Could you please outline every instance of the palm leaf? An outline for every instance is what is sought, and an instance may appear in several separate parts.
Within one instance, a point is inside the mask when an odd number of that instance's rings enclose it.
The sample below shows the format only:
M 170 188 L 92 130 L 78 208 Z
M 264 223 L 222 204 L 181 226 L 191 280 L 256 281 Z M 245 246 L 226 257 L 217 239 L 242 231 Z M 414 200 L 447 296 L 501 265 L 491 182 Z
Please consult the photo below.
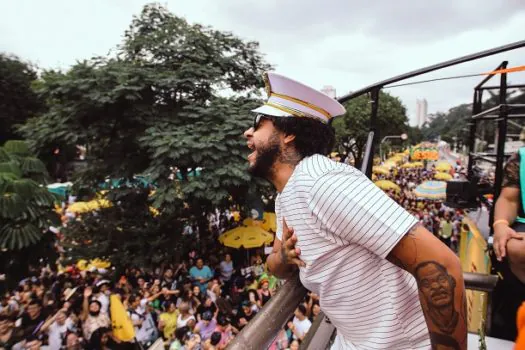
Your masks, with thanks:
M 12 250 L 19 249 L 29 246 L 37 242 L 42 236 L 42 235 L 39 229 L 30 223 L 24 223 L 22 224 L 12 224 L 4 225 L 0 230 L 0 247 L 4 249 L 8 249 Z
M 38 191 L 40 188 L 37 183 L 29 179 L 18 179 L 11 182 L 7 188 L 7 191 L 10 192 L 19 194 L 23 199 L 28 199 L 32 197 L 36 191 Z
M 43 162 L 36 158 L 30 157 L 26 157 L 22 159 L 20 168 L 24 173 L 25 174 L 47 174 L 47 170 Z
M 22 172 L 16 162 L 12 161 L 7 161 L 9 162 L 1 162 L 0 165 L 0 173 L 10 173 L 14 174 L 18 177 L 22 177 Z
M 19 194 L 15 193 L 11 193 L 7 192 L 0 196 L 0 218 L 15 219 L 21 216 L 25 209 L 25 202 Z
M 0 162 L 8 162 L 10 159 L 10 157 L 6 150 L 4 150 L 1 146 L 0 148 Z
M 11 153 L 22 157 L 30 155 L 30 153 L 28 145 L 25 141 L 17 140 L 10 140 L 5 143 L 3 147 L 8 153 Z

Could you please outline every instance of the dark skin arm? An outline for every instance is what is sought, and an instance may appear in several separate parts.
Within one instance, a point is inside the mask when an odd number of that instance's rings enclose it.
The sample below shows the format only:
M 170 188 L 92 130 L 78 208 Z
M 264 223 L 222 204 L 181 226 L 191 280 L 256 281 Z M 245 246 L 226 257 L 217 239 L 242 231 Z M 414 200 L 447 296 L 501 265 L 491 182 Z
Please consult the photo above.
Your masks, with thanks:
M 432 349 L 467 349 L 467 331 L 466 298 L 464 283 L 459 259 L 449 248 L 422 226 L 418 224 L 405 235 L 387 256 L 387 260 L 410 273 L 415 277 L 418 286 L 420 302 L 424 313 L 432 344 Z

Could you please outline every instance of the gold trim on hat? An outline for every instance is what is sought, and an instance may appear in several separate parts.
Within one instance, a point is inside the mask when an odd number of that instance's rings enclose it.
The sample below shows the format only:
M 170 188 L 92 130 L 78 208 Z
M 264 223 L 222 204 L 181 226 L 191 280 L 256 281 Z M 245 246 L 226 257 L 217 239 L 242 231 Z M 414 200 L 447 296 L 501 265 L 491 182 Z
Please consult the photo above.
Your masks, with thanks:
M 274 96 L 280 98 L 299 104 L 312 109 L 324 115 L 326 118 L 331 119 L 332 117 L 329 112 L 315 105 L 305 101 L 287 95 L 281 94 L 275 92 L 271 92 L 270 96 Z
M 288 113 L 296 117 L 315 119 L 324 123 L 327 123 L 327 121 L 321 119 L 321 118 L 305 113 L 302 111 L 295 109 L 291 107 L 282 105 L 275 102 L 267 102 L 264 104 L 277 109 L 278 109 L 286 113 Z

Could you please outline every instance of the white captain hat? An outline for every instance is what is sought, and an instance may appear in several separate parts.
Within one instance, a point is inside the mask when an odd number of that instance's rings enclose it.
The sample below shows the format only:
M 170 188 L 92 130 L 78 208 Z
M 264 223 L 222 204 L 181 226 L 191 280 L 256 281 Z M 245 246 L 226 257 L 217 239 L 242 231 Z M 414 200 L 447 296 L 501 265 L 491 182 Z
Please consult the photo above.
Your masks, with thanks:
M 321 92 L 294 80 L 272 72 L 268 72 L 264 74 L 265 87 L 268 95 L 268 100 L 265 104 L 258 108 L 253 110 L 253 112 L 277 117 L 305 117 L 315 119 L 327 124 L 332 118 L 343 114 L 346 112 L 345 108 L 336 100 Z

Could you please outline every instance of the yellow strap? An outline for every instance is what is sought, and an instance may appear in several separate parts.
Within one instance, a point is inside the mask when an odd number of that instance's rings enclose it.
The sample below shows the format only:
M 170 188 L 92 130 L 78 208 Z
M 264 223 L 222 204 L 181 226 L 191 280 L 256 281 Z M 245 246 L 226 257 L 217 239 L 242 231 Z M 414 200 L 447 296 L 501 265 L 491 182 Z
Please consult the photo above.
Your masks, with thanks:
M 273 96 L 277 97 L 296 103 L 300 104 L 304 106 L 312 109 L 324 115 L 326 118 L 331 119 L 332 117 L 329 112 L 317 106 L 307 102 L 290 96 L 277 93 L 273 92 L 271 92 L 270 96 Z

